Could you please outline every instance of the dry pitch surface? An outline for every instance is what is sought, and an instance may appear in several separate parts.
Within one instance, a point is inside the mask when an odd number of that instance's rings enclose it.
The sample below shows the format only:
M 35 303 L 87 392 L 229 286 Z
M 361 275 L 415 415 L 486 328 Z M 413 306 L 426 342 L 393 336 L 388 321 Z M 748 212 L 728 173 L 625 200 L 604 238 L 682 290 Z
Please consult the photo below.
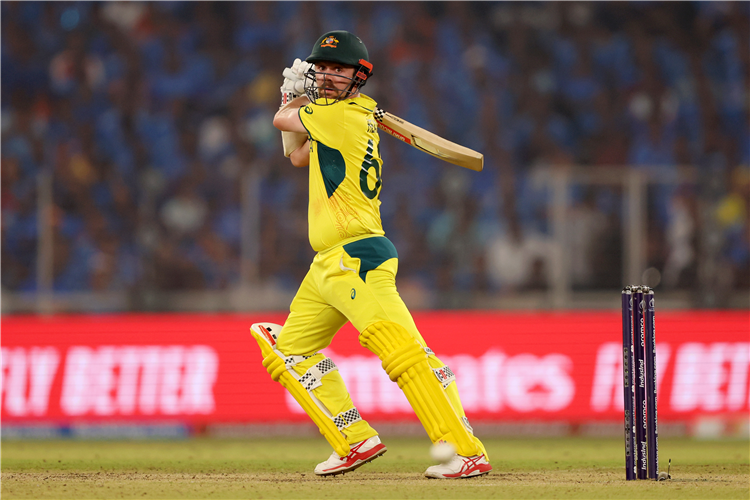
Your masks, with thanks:
M 312 472 L 314 465 L 328 456 L 330 450 L 322 438 L 296 440 L 286 439 L 224 440 L 199 439 L 184 441 L 3 441 L 2 446 L 2 498 L 108 499 L 133 498 L 185 499 L 204 498 L 269 498 L 280 499 L 311 498 L 334 499 L 352 498 L 373 499 L 525 498 L 720 499 L 750 498 L 750 448 L 745 440 L 709 441 L 660 439 L 660 457 L 666 470 L 667 458 L 672 458 L 671 481 L 624 481 L 622 440 L 582 438 L 546 439 L 485 439 L 495 470 L 487 476 L 466 480 L 442 481 L 423 478 L 422 473 L 430 464 L 427 439 L 387 438 L 383 440 L 390 449 L 384 456 L 352 473 L 331 478 L 318 478 Z

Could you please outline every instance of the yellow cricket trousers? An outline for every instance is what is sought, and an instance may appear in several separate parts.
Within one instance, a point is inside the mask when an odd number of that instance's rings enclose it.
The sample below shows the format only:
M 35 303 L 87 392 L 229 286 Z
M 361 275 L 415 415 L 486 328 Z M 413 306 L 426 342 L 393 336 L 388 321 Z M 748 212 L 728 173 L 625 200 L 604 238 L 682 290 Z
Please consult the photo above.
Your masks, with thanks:
M 316 255 L 290 307 L 290 313 L 277 340 L 277 349 L 286 356 L 313 356 L 293 367 L 300 376 L 322 359 L 322 355 L 314 355 L 330 344 L 335 334 L 348 320 L 360 332 L 376 322 L 388 321 L 400 324 L 425 348 L 426 344 L 419 332 L 410 313 L 397 291 L 395 281 L 398 265 L 396 249 L 387 238 L 375 236 L 358 240 L 328 249 Z M 333 416 L 355 407 L 338 370 L 323 376 L 321 386 L 313 390 L 314 394 Z M 377 432 L 363 419 L 342 430 L 350 444 L 375 436 Z M 454 382 L 446 390 L 454 409 L 461 417 L 465 416 Z M 433 368 L 440 368 L 444 364 L 433 355 L 428 359 Z

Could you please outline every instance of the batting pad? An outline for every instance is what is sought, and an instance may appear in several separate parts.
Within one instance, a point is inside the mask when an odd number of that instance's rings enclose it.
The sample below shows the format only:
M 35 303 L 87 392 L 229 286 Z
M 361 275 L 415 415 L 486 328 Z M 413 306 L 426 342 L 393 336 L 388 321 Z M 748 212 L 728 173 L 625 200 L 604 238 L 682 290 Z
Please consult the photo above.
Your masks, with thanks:
M 286 357 L 275 348 L 277 334 L 282 330 L 281 326 L 269 323 L 258 323 L 251 326 L 250 331 L 260 347 L 264 359 L 262 363 L 274 381 L 279 382 L 295 399 L 318 427 L 321 433 L 339 456 L 345 456 L 349 454 L 351 448 L 340 430 L 362 419 L 355 408 L 335 416 L 331 415 L 322 403 L 311 393 L 312 389 L 320 386 L 322 377 L 326 374 L 337 369 L 334 363 L 328 358 L 320 354 L 321 360 L 300 377 L 291 368 L 296 364 L 311 357 L 307 356 L 292 356 Z
M 453 443 L 459 455 L 470 456 L 485 454 L 484 448 L 479 440 L 475 438 L 464 423 L 465 418 L 457 413 L 444 389 L 453 380 L 452 373 L 447 377 L 445 370 L 433 370 L 428 361 L 429 348 L 425 348 L 398 323 L 382 321 L 374 324 L 362 331 L 359 337 L 360 343 L 378 356 L 391 380 L 398 383 L 434 444 L 441 440 Z

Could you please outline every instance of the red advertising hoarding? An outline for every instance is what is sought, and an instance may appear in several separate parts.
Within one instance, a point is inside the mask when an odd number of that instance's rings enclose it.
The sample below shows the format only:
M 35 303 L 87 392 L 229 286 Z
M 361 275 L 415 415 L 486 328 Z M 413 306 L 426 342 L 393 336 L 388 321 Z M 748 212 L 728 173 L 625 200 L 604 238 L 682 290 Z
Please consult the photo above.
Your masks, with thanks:
M 273 382 L 262 366 L 260 351 L 248 331 L 252 323 L 266 321 L 283 324 L 286 313 L 246 315 L 200 315 L 8 316 L 2 318 L 2 420 L 4 424 L 35 422 L 180 421 L 196 424 L 223 422 L 259 423 L 304 421 L 308 419 L 280 385 Z M 623 408 L 621 319 L 619 312 L 510 313 L 496 312 L 429 312 L 415 314 L 415 319 L 430 348 L 454 371 L 465 409 L 471 421 L 621 421 Z M 749 414 L 750 317 L 746 311 L 704 312 L 669 311 L 656 313 L 659 421 L 681 421 L 712 414 L 743 416 Z M 363 418 L 375 421 L 415 420 L 406 399 L 384 373 L 377 358 L 358 344 L 357 332 L 347 324 L 324 352 L 335 361 Z

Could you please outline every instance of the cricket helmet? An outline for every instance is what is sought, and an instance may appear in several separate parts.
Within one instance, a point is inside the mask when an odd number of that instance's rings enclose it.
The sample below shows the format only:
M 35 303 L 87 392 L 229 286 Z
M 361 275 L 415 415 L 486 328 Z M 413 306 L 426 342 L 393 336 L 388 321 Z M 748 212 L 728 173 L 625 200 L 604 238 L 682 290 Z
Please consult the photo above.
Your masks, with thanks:
M 365 45 L 360 38 L 344 30 L 334 30 L 324 34 L 315 42 L 311 54 L 306 58 L 306 62 L 314 63 L 322 61 L 335 62 L 355 68 L 354 78 L 352 78 L 352 84 L 349 89 L 349 95 L 353 94 L 365 85 L 366 81 L 372 74 L 373 65 L 369 61 L 369 54 Z M 311 92 L 307 88 L 307 82 L 314 79 L 314 68 L 306 81 L 306 92 L 312 101 Z

